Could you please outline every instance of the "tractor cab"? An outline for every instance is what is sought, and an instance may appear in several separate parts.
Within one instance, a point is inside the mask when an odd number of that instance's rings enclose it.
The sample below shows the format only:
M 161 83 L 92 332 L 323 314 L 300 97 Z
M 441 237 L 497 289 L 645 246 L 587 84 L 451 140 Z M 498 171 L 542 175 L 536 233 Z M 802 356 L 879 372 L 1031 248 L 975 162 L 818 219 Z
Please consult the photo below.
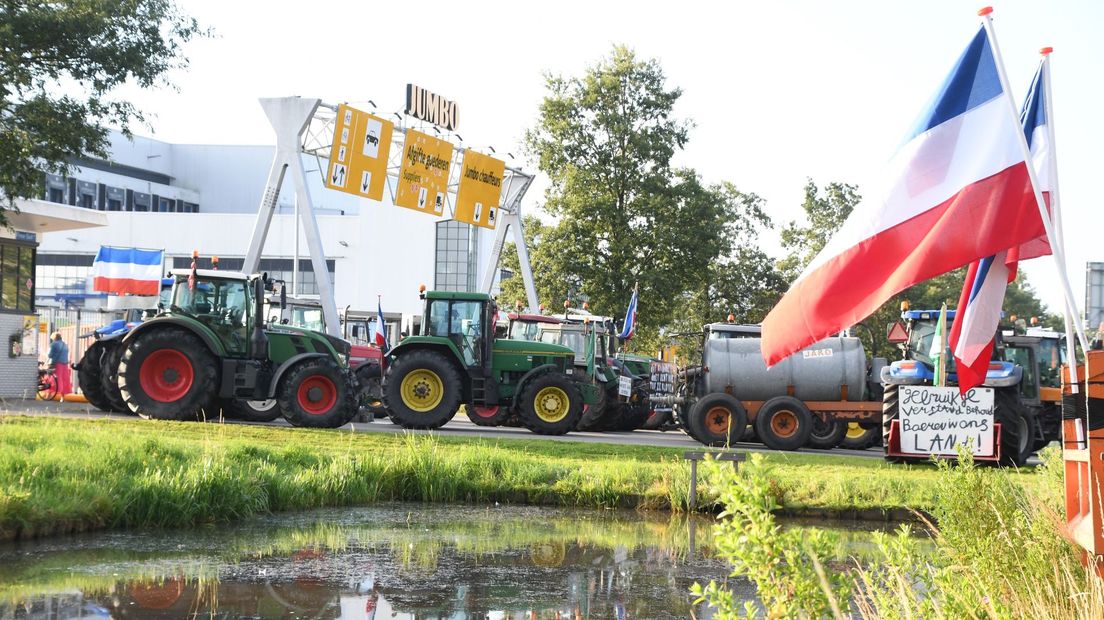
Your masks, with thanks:
M 892 362 L 881 370 L 882 383 L 891 383 L 901 385 L 919 385 L 934 381 L 934 363 L 932 347 L 935 341 L 940 310 L 906 310 L 900 315 L 908 338 L 899 344 L 904 359 Z M 1014 362 L 1002 360 L 994 351 L 994 357 L 989 366 L 984 385 L 992 387 L 1002 387 L 1014 385 L 1020 381 L 1022 372 Z M 949 384 L 958 384 L 954 359 L 951 354 L 948 339 L 956 314 L 956 310 L 947 310 L 944 337 L 944 353 L 945 367 Z
M 464 365 L 469 368 L 478 368 L 486 366 L 490 359 L 494 333 L 495 316 L 497 312 L 497 307 L 492 299 L 485 295 L 469 293 L 450 293 L 434 292 L 431 297 L 427 295 L 422 326 L 422 336 L 447 339 L 459 353 Z
M 743 338 L 757 338 L 761 337 L 762 331 L 761 325 L 756 325 L 725 323 L 713 323 L 705 326 L 704 331 L 704 335 L 706 340 Z
M 253 330 L 256 313 L 256 297 L 261 291 L 261 282 L 259 277 L 250 278 L 242 273 L 217 270 L 196 270 L 178 269 L 171 272 L 175 279 L 169 308 L 170 313 L 188 316 L 205 326 L 216 335 L 228 354 L 235 357 L 264 357 L 268 352 L 251 351 L 250 336 Z
M 563 322 L 560 318 L 550 316 L 535 314 L 509 313 L 508 317 L 507 338 L 512 340 L 535 341 L 540 341 L 540 330 L 542 326 L 559 324 Z

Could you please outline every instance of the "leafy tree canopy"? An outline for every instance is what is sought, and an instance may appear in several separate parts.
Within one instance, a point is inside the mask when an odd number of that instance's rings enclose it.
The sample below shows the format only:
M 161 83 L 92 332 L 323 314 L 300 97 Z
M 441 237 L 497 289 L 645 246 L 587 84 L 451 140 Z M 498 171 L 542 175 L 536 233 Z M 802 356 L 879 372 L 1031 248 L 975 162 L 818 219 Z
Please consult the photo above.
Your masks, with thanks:
M 107 126 L 114 125 L 128 135 L 131 122 L 143 122 L 143 114 L 130 103 L 110 97 L 113 90 L 127 82 L 144 88 L 166 83 L 166 73 L 186 65 L 181 46 L 193 38 L 206 35 L 195 20 L 183 14 L 171 0 L 7 0 L 0 3 L 0 195 L 0 222 L 5 207 L 11 207 L 15 197 L 39 195 L 43 170 L 63 174 L 71 157 L 85 156 L 106 157 Z

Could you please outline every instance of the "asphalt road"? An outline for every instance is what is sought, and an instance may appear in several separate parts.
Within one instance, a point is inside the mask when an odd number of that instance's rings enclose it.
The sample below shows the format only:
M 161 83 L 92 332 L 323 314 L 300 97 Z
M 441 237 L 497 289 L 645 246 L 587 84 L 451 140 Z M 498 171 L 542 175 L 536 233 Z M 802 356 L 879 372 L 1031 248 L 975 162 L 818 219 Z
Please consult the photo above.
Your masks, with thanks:
M 356 432 L 399 433 L 404 432 L 445 436 L 481 438 L 495 440 L 523 439 L 551 441 L 574 441 L 579 442 L 683 448 L 689 450 L 701 449 L 703 445 L 678 430 L 664 431 L 641 430 L 630 432 L 574 432 L 561 436 L 545 436 L 534 434 L 523 428 L 495 427 L 481 427 L 473 424 L 461 413 L 442 428 L 434 431 L 414 430 L 405 430 L 386 419 L 380 419 L 370 423 L 350 423 L 339 430 Z M 0 402 L 0 415 L 22 415 L 64 417 L 87 419 L 137 419 L 131 416 L 102 412 L 84 403 L 63 403 L 16 399 Z M 804 453 L 832 456 L 853 456 L 877 459 L 882 459 L 882 450 L 878 448 L 865 451 L 837 449 L 828 451 L 804 449 Z M 751 452 L 770 452 L 768 448 L 756 443 L 739 443 L 732 447 Z M 290 427 L 283 419 L 268 423 L 258 423 L 263 426 Z M 236 420 L 225 420 L 231 424 L 249 424 Z

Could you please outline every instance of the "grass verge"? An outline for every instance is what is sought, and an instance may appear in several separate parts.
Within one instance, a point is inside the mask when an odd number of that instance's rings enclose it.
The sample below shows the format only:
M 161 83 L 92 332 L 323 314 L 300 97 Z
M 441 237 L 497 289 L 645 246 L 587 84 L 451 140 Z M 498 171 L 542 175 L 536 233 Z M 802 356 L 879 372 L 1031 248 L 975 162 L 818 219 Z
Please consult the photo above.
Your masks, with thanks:
M 209 424 L 0 416 L 0 540 L 115 527 L 176 527 L 213 522 L 226 522 L 269 512 L 365 504 L 381 501 L 468 502 L 686 510 L 690 467 L 681 459 L 682 449 L 531 440 L 496 440 Z M 771 491 L 782 511 L 870 518 L 907 515 L 906 506 L 926 510 L 935 504 L 937 472 L 930 466 L 891 466 L 876 460 L 776 452 L 765 457 L 774 466 Z M 705 510 L 716 500 L 699 480 Z

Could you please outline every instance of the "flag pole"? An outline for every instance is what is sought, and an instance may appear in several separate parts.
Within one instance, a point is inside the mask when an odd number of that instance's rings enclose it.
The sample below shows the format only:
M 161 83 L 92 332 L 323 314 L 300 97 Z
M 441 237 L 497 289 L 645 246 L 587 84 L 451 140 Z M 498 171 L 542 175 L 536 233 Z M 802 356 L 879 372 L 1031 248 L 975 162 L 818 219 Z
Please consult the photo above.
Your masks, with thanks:
M 1018 130 L 1017 135 L 1030 183 L 1036 202 L 1047 239 L 1051 248 L 1059 279 L 1062 285 L 1067 307 L 1073 305 L 1073 293 L 1065 270 L 1064 255 L 1055 235 L 1050 216 L 1048 212 L 1039 187 L 1032 156 L 1023 131 L 1020 116 L 1014 103 L 993 27 L 991 15 L 993 11 L 992 7 L 983 7 L 979 12 L 994 56 L 994 60 L 1009 114 Z M 1083 331 L 1078 324 L 1076 328 L 1080 339 L 1085 340 Z
M 1045 47 L 1039 50 L 1042 57 L 1044 104 L 1050 154 L 1048 159 L 1051 184 L 1050 192 L 1052 217 L 1058 243 L 1061 248 L 1064 264 L 1065 250 L 1064 225 L 1062 220 L 1056 154 L 1055 128 L 1052 101 L 1050 55 L 1053 51 L 1053 47 Z M 1065 328 L 1067 344 L 1067 358 L 1069 362 L 1070 382 L 1071 391 L 1075 394 L 1079 392 L 1079 380 L 1077 370 L 1076 347 L 1074 336 L 1075 326 L 1080 324 L 1078 317 L 1077 307 L 1067 300 L 1065 307 Z M 1083 351 L 1089 350 L 1082 330 L 1078 330 L 1077 335 Z

